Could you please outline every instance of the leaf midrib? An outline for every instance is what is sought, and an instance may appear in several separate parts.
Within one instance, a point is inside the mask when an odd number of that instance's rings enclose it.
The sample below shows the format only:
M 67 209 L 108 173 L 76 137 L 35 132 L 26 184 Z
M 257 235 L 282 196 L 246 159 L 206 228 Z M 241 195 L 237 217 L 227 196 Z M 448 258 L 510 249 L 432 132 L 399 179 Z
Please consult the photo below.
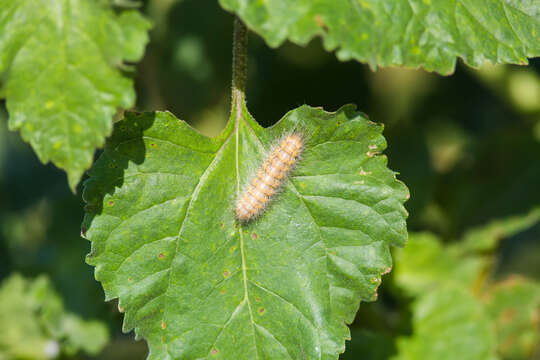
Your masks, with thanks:
M 244 298 L 238 306 L 245 302 L 247 303 L 249 312 L 250 322 L 253 334 L 253 339 L 255 350 L 255 355 L 257 360 L 259 359 L 258 353 L 258 349 L 256 341 L 255 323 L 253 317 L 252 309 L 250 303 L 247 282 L 248 282 L 247 275 L 246 259 L 244 241 L 242 228 L 242 224 L 239 224 L 240 249 L 241 255 L 242 269 L 244 292 Z M 241 118 L 245 121 L 242 110 L 243 95 L 241 92 L 237 92 L 234 99 L 235 103 L 235 127 L 234 132 L 236 137 L 235 152 L 235 163 L 237 183 L 237 197 L 240 197 L 240 184 L 239 161 L 239 127 Z
M 298 197 L 302 204 L 306 209 L 309 214 L 316 229 L 319 235 L 319 239 L 316 243 L 324 242 L 319 226 L 316 221 L 311 211 L 305 202 L 303 197 L 299 190 L 296 187 L 293 182 L 287 179 L 287 183 L 291 185 L 293 189 L 293 191 Z M 260 287 L 266 291 L 268 291 L 286 302 L 291 304 L 302 316 L 308 320 L 315 330 L 317 329 L 312 319 L 310 319 L 298 309 L 295 305 L 278 294 L 273 292 L 272 291 L 254 283 L 256 286 Z M 245 119 L 244 120 L 245 124 L 259 144 L 259 148 L 263 151 L 265 151 L 264 145 L 253 129 Z M 317 330 L 318 338 L 318 344 L 320 349 L 321 342 L 320 338 L 320 334 Z M 322 359 L 322 352 L 319 352 L 319 360 Z M 326 245 L 325 247 L 325 256 L 328 256 Z M 330 282 L 328 282 L 329 290 L 330 292 Z M 288 354 L 290 355 L 289 350 L 286 348 Z M 240 232 L 241 237 L 243 232 Z

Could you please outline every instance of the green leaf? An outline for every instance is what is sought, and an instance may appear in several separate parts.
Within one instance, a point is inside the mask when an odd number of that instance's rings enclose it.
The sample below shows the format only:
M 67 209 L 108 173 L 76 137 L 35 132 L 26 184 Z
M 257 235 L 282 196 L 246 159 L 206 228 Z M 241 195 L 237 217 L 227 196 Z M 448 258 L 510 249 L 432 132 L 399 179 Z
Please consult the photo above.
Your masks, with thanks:
M 519 277 L 496 283 L 488 277 L 494 263 L 492 251 L 500 238 L 512 236 L 538 222 L 538 209 L 533 209 L 529 213 L 495 221 L 466 233 L 464 240 L 444 246 L 436 236 L 428 233 L 412 234 L 406 248 L 395 251 L 396 264 L 394 274 L 397 285 L 408 294 L 417 297 L 413 306 L 413 336 L 398 338 L 398 354 L 393 360 L 424 359 L 485 359 L 502 358 L 515 360 L 529 358 L 539 341 L 538 324 L 540 304 L 540 285 Z
M 81 350 L 91 354 L 98 354 L 107 343 L 109 335 L 107 329 L 102 323 L 95 321 L 84 321 L 77 316 L 64 310 L 62 300 L 54 290 L 47 277 L 41 276 L 33 280 L 28 280 L 18 275 L 13 275 L 4 281 L 0 289 L 0 333 L 0 359 L 4 360 L 19 359 L 32 359 L 36 360 L 56 358 L 60 353 L 73 354 Z
M 471 251 L 490 251 L 495 249 L 500 240 L 511 237 L 533 226 L 540 221 L 540 206 L 532 209 L 527 213 L 496 220 L 484 225 L 475 228 L 467 232 L 464 236 L 462 247 L 464 250 Z
M 435 235 L 428 233 L 411 234 L 406 247 L 394 252 L 396 263 L 394 275 L 397 284 L 407 293 L 411 295 L 418 295 L 443 285 L 452 284 L 463 287 L 472 287 L 479 276 L 489 263 L 486 257 L 478 256 L 464 256 L 460 246 L 443 246 L 440 241 Z
M 2 79 L 2 94 L 9 112 L 9 126 L 11 130 L 20 130 L 22 138 L 31 144 L 42 162 L 51 161 L 67 172 L 70 187 L 74 189 L 84 171 L 91 166 L 95 149 L 103 145 L 105 137 L 112 131 L 112 120 L 118 108 L 128 108 L 134 105 L 135 95 L 132 82 L 122 71 L 125 67 L 123 61 L 136 62 L 142 57 L 148 37 L 149 22 L 133 9 L 116 14 L 105 1 L 87 0 L 65 0 L 61 1 L 39 0 L 0 0 L 0 75 Z
M 354 59 L 369 63 L 373 69 L 378 66 L 403 65 L 409 67 L 421 67 L 444 74 L 452 73 L 458 56 L 471 66 L 480 66 L 483 62 L 527 64 L 527 57 L 540 56 L 540 2 L 536 0 L 523 1 L 517 0 L 448 0 L 444 1 L 422 0 L 370 0 L 348 1 L 324 0 L 268 0 L 264 1 L 218 0 L 223 7 L 238 14 L 248 26 L 264 38 L 270 46 L 277 47 L 287 39 L 301 45 L 305 44 L 317 35 L 321 36 L 327 50 L 337 50 L 337 57 L 342 60 Z
M 399 354 L 391 359 L 396 360 L 408 360 L 427 359 L 450 360 L 458 359 L 463 360 L 492 360 L 497 359 L 496 352 L 496 339 L 494 330 L 488 316 L 484 311 L 484 307 L 469 291 L 451 286 L 437 289 L 428 293 L 415 302 L 413 309 L 413 336 L 399 338 L 397 344 Z
M 119 310 L 125 312 L 124 327 L 147 339 L 150 346 L 150 359 L 184 359 L 207 358 L 236 359 L 336 359 L 344 349 L 344 340 L 349 338 L 348 324 L 353 320 L 360 302 L 373 300 L 382 274 L 391 270 L 390 245 L 403 245 L 407 236 L 403 203 L 408 197 L 407 189 L 386 166 L 386 157 L 377 154 L 386 147 L 381 126 L 367 120 L 350 105 L 330 114 L 319 108 L 303 106 L 286 114 L 275 126 L 263 130 L 243 107 L 234 113 L 226 129 L 216 138 L 204 137 L 168 112 L 132 114 L 117 124 L 103 154 L 95 164 L 85 185 L 84 197 L 88 204 L 82 232 L 93 244 L 87 261 L 96 267 L 96 279 L 102 282 L 107 299 L 119 297 Z M 260 218 L 248 224 L 238 224 L 233 215 L 235 200 L 277 140 L 294 131 L 304 134 L 306 143 L 301 159 L 277 195 Z
M 398 285 L 406 292 L 411 295 L 417 295 L 441 285 L 451 283 L 456 285 L 470 288 L 480 284 L 493 261 L 488 252 L 494 251 L 500 240 L 513 236 L 533 226 L 540 221 L 540 208 L 536 207 L 526 213 L 496 220 L 472 229 L 466 233 L 461 241 L 444 246 L 438 237 L 430 233 L 419 233 L 411 234 L 407 247 L 395 250 L 396 266 L 394 276 Z
M 515 360 L 532 358 L 539 341 L 540 336 L 538 328 L 540 316 L 540 284 L 518 277 L 513 277 L 496 285 L 487 293 L 486 300 L 488 306 L 487 311 L 495 322 L 495 326 L 497 334 L 499 353 L 506 359 L 510 359 Z
M 494 359 L 498 358 L 519 360 L 531 357 L 539 341 L 538 324 L 540 305 L 540 286 L 532 281 L 521 278 L 512 278 L 487 287 L 484 295 L 480 297 L 471 289 L 460 287 L 456 284 L 445 284 L 427 291 L 420 295 L 413 305 L 413 335 L 409 337 L 401 337 L 397 339 L 398 354 L 392 360 L 435 359 Z

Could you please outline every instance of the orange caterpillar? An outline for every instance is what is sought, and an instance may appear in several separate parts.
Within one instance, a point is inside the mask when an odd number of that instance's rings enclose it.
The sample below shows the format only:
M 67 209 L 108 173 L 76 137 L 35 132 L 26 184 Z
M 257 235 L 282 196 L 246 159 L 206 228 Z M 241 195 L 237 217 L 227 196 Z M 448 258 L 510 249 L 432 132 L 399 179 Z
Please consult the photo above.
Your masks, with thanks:
M 248 222 L 260 215 L 264 210 L 271 198 L 279 188 L 287 174 L 294 166 L 303 148 L 303 142 L 302 138 L 299 134 L 293 133 L 284 138 L 273 150 L 269 156 L 258 170 L 247 189 L 239 198 L 236 204 L 235 213 L 238 220 L 242 222 Z

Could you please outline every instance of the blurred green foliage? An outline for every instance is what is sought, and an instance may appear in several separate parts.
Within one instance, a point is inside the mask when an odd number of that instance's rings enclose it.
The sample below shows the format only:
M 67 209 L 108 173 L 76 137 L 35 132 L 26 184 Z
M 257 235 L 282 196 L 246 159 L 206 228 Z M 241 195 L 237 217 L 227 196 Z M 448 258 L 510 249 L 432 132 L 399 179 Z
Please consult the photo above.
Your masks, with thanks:
M 414 300 L 412 307 L 412 336 L 400 336 L 397 340 L 397 359 L 419 359 L 423 354 L 426 358 L 449 359 L 455 356 L 461 359 L 528 359 L 534 353 L 539 337 L 538 328 L 540 317 L 540 283 L 514 275 L 501 281 L 494 274 L 494 252 L 499 241 L 529 228 L 540 220 L 540 207 L 525 215 L 495 222 L 465 234 L 464 240 L 445 245 L 435 236 L 429 233 L 410 234 L 409 245 L 395 252 L 396 267 L 393 274 L 397 293 L 410 295 Z
M 33 280 L 28 280 L 15 273 L 4 281 L 0 287 L 0 343 L 0 359 L 5 360 L 40 360 L 53 359 L 62 354 L 73 355 L 80 351 L 93 355 L 98 354 L 108 342 L 109 338 L 108 330 L 100 321 L 85 321 L 75 314 L 65 311 L 62 301 L 51 285 L 47 277 L 43 275 Z
M 530 350 L 539 333 L 526 322 L 534 313 L 534 296 L 520 296 L 522 292 L 535 293 L 530 288 L 540 280 L 540 226 L 533 223 L 496 239 L 480 234 L 494 220 L 527 214 L 540 203 L 540 95 L 540 62 L 534 59 L 529 67 L 487 66 L 478 71 L 458 65 L 455 75 L 443 77 L 421 71 L 388 69 L 371 72 L 367 66 L 354 62 L 340 62 L 324 50 L 317 39 L 302 47 L 287 43 L 276 50 L 269 49 L 261 39 L 254 35 L 250 37 L 249 62 L 248 108 L 263 126 L 271 125 L 289 110 L 303 104 L 334 110 L 346 103 L 354 103 L 374 121 L 384 123 L 388 147 L 389 167 L 400 172 L 399 179 L 405 182 L 411 191 L 411 200 L 405 204 L 410 213 L 409 229 L 432 234 L 419 236 L 433 239 L 425 249 L 439 255 L 431 271 L 419 271 L 411 281 L 416 286 L 430 275 L 474 283 L 474 275 L 485 263 L 489 270 L 489 291 L 467 293 L 468 300 L 491 302 L 482 309 L 498 331 L 491 339 L 499 346 L 517 334 L 522 335 L 496 351 L 509 359 L 540 359 L 540 351 Z M 6 114 L 0 112 L 0 278 L 18 272 L 30 278 L 45 272 L 63 299 L 66 310 L 83 318 L 98 318 L 110 328 L 111 341 L 102 353 L 91 359 L 145 359 L 147 346 L 120 332 L 122 318 L 114 303 L 105 303 L 103 292 L 84 260 L 90 245 L 78 236 L 83 212 L 81 199 L 70 194 L 63 173 L 52 166 L 42 166 L 28 145 L 24 144 L 16 133 L 8 132 Z M 150 45 L 142 63 L 138 66 L 136 80 L 139 110 L 168 109 L 208 134 L 216 134 L 223 128 L 229 112 L 232 16 L 221 9 L 214 0 L 153 0 L 144 8 L 155 24 Z M 401 260 L 397 259 L 396 270 L 385 277 L 377 302 L 362 306 L 352 329 L 352 338 L 343 359 L 389 359 L 397 354 L 396 339 L 411 339 L 429 325 L 417 313 L 425 305 L 414 291 L 396 282 Z M 518 312 L 510 326 L 504 322 L 510 312 L 503 310 L 518 306 L 530 312 Z M 530 280 L 509 281 L 504 282 L 513 273 Z M 454 256 L 462 265 L 454 270 L 449 264 Z M 63 354 L 66 359 L 81 359 L 86 357 Z M 199 15 L 202 6 L 206 9 L 204 18 Z M 413 262 L 422 262 L 422 252 Z M 455 255 L 465 252 L 475 256 Z M 494 225 L 494 234 L 501 234 Z

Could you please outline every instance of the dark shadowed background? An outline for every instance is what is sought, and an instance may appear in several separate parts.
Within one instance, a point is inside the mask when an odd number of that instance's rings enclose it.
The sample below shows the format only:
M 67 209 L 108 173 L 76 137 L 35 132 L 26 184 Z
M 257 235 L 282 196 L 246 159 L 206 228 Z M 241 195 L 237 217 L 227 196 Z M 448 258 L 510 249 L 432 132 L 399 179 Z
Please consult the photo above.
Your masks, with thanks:
M 524 213 L 540 202 L 540 61 L 532 61 L 529 67 L 485 67 L 477 71 L 458 64 L 455 75 L 444 77 L 419 70 L 385 69 L 374 72 L 366 65 L 355 62 L 340 63 L 333 54 L 324 51 L 319 40 L 312 41 L 305 49 L 288 43 L 277 49 L 269 49 L 262 39 L 252 34 L 249 41 L 249 78 L 247 94 L 248 106 L 254 117 L 264 126 L 274 124 L 288 111 L 303 104 L 322 107 L 331 112 L 348 103 L 353 103 L 373 121 L 384 123 L 389 165 L 409 187 L 412 199 L 407 203 L 410 231 L 430 230 L 450 243 L 472 227 L 497 218 Z M 135 342 L 132 333 L 125 335 L 121 332 L 122 315 L 118 313 L 115 301 L 106 304 L 100 284 L 93 279 L 93 269 L 83 261 L 90 244 L 79 236 L 84 205 L 79 192 L 75 196 L 68 188 L 65 174 L 51 165 L 42 165 L 31 149 L 18 135 L 7 130 L 7 114 L 3 105 L 0 111 L 0 280 L 16 272 L 28 277 L 47 274 L 63 299 L 67 309 L 83 317 L 101 320 L 108 324 L 113 340 L 96 359 L 135 360 L 145 358 L 147 349 L 143 341 Z M 228 119 L 230 99 L 232 16 L 221 9 L 215 0 L 154 0 L 143 8 L 155 23 L 150 45 L 136 75 L 138 99 L 137 110 L 169 110 L 210 136 L 217 134 Z M 392 275 L 385 276 L 378 303 L 363 304 L 353 327 L 353 342 L 343 358 L 362 359 L 363 337 L 354 335 L 365 329 L 384 332 L 393 336 L 411 332 L 407 299 L 399 298 L 391 291 Z M 503 242 L 497 254 L 497 276 L 518 273 L 540 281 L 540 224 Z M 80 354 L 69 359 L 90 358 Z

